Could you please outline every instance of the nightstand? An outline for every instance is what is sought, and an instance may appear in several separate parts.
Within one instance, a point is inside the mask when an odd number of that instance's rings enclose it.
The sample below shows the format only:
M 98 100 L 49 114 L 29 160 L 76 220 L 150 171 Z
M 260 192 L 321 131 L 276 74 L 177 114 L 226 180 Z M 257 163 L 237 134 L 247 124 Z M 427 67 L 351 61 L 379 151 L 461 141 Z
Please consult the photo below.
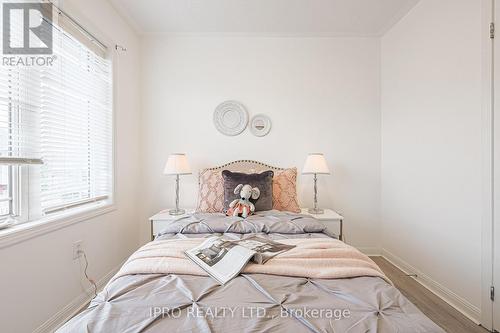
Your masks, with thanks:
M 324 209 L 324 214 L 313 214 L 309 213 L 307 208 L 301 208 L 301 214 L 307 215 L 311 216 L 324 223 L 330 231 L 336 233 L 336 231 L 333 231 L 333 224 L 338 223 L 339 225 L 339 240 L 343 241 L 344 238 L 343 233 L 343 223 L 344 217 L 331 209 Z
M 149 218 L 150 224 L 151 236 L 151 240 L 153 240 L 157 233 L 164 229 L 167 225 L 177 220 L 185 217 L 194 212 L 194 209 L 186 210 L 186 213 L 182 215 L 169 215 L 169 209 L 165 209 Z

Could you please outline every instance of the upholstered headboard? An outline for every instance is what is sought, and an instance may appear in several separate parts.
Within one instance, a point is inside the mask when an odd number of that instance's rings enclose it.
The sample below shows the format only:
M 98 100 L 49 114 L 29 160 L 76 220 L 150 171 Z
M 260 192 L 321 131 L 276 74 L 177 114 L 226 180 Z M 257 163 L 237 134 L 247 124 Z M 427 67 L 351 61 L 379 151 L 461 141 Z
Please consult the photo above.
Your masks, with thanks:
M 269 170 L 277 171 L 284 170 L 284 168 L 277 167 L 271 166 L 261 162 L 250 160 L 237 160 L 217 167 L 207 168 L 209 170 L 227 170 L 235 172 L 254 173 L 258 173 Z
M 270 170 L 274 171 L 273 186 L 276 183 L 280 190 L 273 193 L 273 209 L 294 212 L 300 212 L 300 208 L 297 197 L 296 188 L 296 168 L 292 168 L 288 169 L 279 167 L 275 167 L 261 162 L 250 160 L 238 160 L 223 165 L 200 170 L 198 181 L 200 187 L 198 199 L 197 211 L 210 212 L 219 212 L 223 210 L 224 198 L 224 182 L 221 173 L 224 170 L 246 173 L 260 173 Z

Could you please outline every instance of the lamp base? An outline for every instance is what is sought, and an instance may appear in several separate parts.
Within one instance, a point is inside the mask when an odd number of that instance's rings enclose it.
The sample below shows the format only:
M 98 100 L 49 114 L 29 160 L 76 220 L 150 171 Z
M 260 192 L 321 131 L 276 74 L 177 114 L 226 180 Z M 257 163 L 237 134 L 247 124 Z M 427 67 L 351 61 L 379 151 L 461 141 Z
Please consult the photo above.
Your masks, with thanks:
M 323 214 L 324 212 L 324 210 L 319 208 L 309 208 L 308 211 L 308 213 L 313 214 Z
M 185 214 L 185 210 L 183 209 L 171 209 L 170 211 L 169 209 L 169 214 L 175 216 L 181 215 Z

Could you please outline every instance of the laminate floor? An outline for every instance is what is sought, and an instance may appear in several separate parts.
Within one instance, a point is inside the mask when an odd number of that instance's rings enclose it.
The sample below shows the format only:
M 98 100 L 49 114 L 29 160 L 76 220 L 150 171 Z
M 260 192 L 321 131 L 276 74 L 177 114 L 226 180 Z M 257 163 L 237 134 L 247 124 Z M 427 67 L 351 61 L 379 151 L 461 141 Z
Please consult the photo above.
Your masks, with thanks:
M 382 257 L 371 257 L 394 284 L 403 294 L 427 316 L 446 331 L 452 333 L 487 333 L 489 331 L 477 325 L 434 294 L 428 290 L 412 278 L 407 276 L 400 270 Z

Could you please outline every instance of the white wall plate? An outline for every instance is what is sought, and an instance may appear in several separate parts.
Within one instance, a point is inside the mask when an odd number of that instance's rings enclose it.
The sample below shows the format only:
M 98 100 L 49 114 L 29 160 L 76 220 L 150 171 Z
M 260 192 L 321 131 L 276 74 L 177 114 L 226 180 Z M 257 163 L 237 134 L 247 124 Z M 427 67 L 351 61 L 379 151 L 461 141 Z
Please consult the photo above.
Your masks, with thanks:
M 269 117 L 265 115 L 261 114 L 258 114 L 253 117 L 250 123 L 250 129 L 252 133 L 256 136 L 260 137 L 264 136 L 268 134 L 271 128 L 271 121 Z
M 248 113 L 245 108 L 242 104 L 236 101 L 225 101 L 217 106 L 215 110 L 213 118 L 214 124 L 218 131 L 225 135 L 232 136 L 238 135 L 247 127 L 248 121 Z

